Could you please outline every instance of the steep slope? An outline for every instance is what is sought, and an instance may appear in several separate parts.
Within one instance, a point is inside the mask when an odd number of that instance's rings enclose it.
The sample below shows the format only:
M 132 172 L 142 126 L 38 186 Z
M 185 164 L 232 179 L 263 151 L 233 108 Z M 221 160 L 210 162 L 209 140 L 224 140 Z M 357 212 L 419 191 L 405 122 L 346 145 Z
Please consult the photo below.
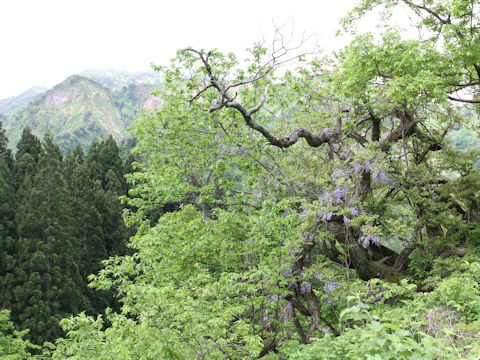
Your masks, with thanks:
M 104 138 L 111 134 L 118 143 L 125 138 L 127 127 L 133 124 L 134 119 L 139 115 L 139 110 L 147 101 L 153 89 L 152 85 L 139 85 L 131 84 L 118 90 L 111 91 L 94 80 L 78 75 L 74 75 L 36 98 L 10 118 L 6 127 L 11 146 L 15 145 L 21 134 L 23 127 L 29 126 L 36 135 L 42 137 L 48 131 L 52 132 L 55 140 L 63 151 L 74 147 L 78 142 L 85 150 L 94 138 Z
M 47 90 L 47 88 L 39 87 L 34 87 L 21 94 L 16 96 L 3 99 L 0 99 L 0 114 L 2 114 L 7 118 L 12 115 L 16 112 L 23 107 L 37 96 Z

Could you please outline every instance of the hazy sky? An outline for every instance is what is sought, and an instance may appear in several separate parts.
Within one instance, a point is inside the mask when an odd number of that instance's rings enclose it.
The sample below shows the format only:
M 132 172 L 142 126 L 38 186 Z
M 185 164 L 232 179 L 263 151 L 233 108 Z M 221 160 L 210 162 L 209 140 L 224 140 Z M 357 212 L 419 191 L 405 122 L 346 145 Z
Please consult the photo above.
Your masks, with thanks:
M 0 0 L 0 24 L 1 42 L 0 71 L 0 98 L 16 95 L 34 86 L 52 86 L 72 74 L 88 69 L 113 69 L 134 71 L 148 69 L 150 63 L 165 64 L 174 56 L 177 49 L 189 46 L 208 49 L 215 48 L 225 51 L 239 51 L 248 47 L 254 42 L 271 36 L 274 28 L 273 24 L 294 23 L 298 35 L 304 30 L 317 36 L 319 44 L 325 48 L 330 48 L 339 42 L 334 37 L 337 22 L 358 0 L 338 0 L 334 1 L 316 0 L 243 0 L 239 1 L 217 0 L 124 0 Z

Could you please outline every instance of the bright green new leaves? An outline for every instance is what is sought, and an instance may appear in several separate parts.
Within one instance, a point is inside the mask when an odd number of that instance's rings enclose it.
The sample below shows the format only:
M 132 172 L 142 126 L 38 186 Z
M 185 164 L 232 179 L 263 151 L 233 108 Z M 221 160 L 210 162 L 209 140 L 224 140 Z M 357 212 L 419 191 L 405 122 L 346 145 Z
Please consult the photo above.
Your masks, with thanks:
M 349 321 L 354 325 L 338 337 L 327 336 L 316 340 L 310 345 L 286 350 L 290 359 L 393 359 L 477 359 L 480 354 L 480 348 L 477 340 L 480 330 L 478 318 L 480 314 L 480 294 L 478 286 L 479 272 L 479 262 L 461 264 L 462 271 L 467 271 L 439 281 L 438 287 L 432 292 L 418 292 L 415 285 L 403 281 L 397 285 L 385 283 L 376 279 L 369 282 L 367 295 L 359 287 L 359 299 L 352 296 L 354 304 L 341 312 L 339 316 Z M 385 303 L 396 302 L 394 307 Z M 382 297 L 385 301 L 378 301 L 378 297 Z M 373 295 L 368 298 L 368 292 Z
M 376 42 L 371 34 L 360 36 L 338 54 L 340 65 L 333 73 L 333 84 L 334 88 L 341 91 L 341 95 L 353 100 L 355 104 L 363 104 L 375 108 L 388 106 L 385 110 L 401 106 L 413 107 L 432 100 L 443 102 L 445 98 L 444 85 L 450 78 L 449 74 L 450 70 L 442 63 L 443 59 L 439 53 L 435 51 L 431 44 L 412 40 L 402 40 L 399 34 L 394 31 L 389 31 L 383 35 L 382 39 Z M 442 73 L 441 77 L 435 75 Z
M 14 330 L 14 325 L 9 319 L 10 312 L 7 310 L 0 310 L 0 357 L 5 360 L 16 360 L 31 359 L 32 356 L 28 350 L 37 349 L 37 347 L 28 341 L 22 338 L 28 333 L 28 329 L 21 332 Z
M 285 239 L 291 238 L 296 220 L 288 215 L 282 223 L 269 213 L 249 215 L 240 209 L 236 212 L 215 211 L 216 220 L 206 220 L 201 213 L 189 205 L 179 212 L 164 215 L 156 226 L 143 235 L 134 237 L 130 245 L 139 251 L 135 256 L 111 261 L 93 283 L 100 287 L 114 286 L 122 296 L 123 313 L 137 316 L 140 327 L 150 327 L 157 332 L 159 337 L 177 345 L 186 358 L 203 357 L 214 359 L 229 354 L 235 358 L 246 358 L 259 353 L 262 348 L 262 334 L 268 326 L 282 326 L 278 308 L 287 305 L 278 298 L 278 282 L 285 281 L 281 270 L 288 257 L 286 249 L 282 250 Z M 232 349 L 232 344 L 238 344 L 238 349 Z
M 442 82 L 444 91 L 456 99 L 470 100 L 462 90 L 466 90 L 467 95 L 471 90 L 474 96 L 479 84 L 480 68 L 479 60 L 480 50 L 480 8 L 478 2 L 465 0 L 448 0 L 444 1 L 422 0 L 415 1 L 405 0 L 364 0 L 343 20 L 345 28 L 349 26 L 374 9 L 380 7 L 390 14 L 397 8 L 406 7 L 415 15 L 418 26 L 421 30 L 421 36 L 435 46 L 430 46 L 430 52 L 438 54 L 435 61 L 425 63 L 425 66 L 432 70 L 430 78 L 435 78 Z M 440 65 L 441 71 L 435 71 Z
M 465 39 L 455 29 L 468 6 L 464 2 L 427 2 L 442 20 L 450 10 L 453 23 L 440 29 L 446 42 L 405 40 L 396 31 L 388 31 L 379 39 L 363 34 L 334 56 L 299 64 L 297 69 L 285 69 L 281 79 L 270 66 L 262 66 L 268 52 L 256 45 L 244 71 L 234 55 L 190 50 L 181 51 L 165 74 L 165 84 L 159 92 L 164 102 L 162 108 L 147 114 L 137 122 L 134 132 L 138 139 L 136 172 L 128 176 L 130 187 L 125 220 L 138 226 L 138 233 L 130 240 L 131 255 L 107 259 L 104 270 L 91 278 L 93 288 L 116 291 L 122 305 L 119 314 L 108 313 L 105 321 L 82 315 L 62 321 L 69 338 L 58 340 L 56 356 L 119 358 L 162 358 L 244 359 L 260 357 L 390 359 L 439 357 L 439 348 L 452 358 L 457 344 L 466 343 L 471 349 L 460 355 L 473 356 L 477 350 L 472 339 L 478 331 L 478 277 L 453 275 L 443 281 L 438 278 L 442 266 L 450 271 L 462 261 L 455 255 L 475 254 L 479 220 L 477 201 L 479 186 L 474 159 L 460 160 L 460 152 L 449 145 L 447 133 L 465 122 L 461 112 L 448 99 L 453 90 L 464 86 L 474 65 L 472 56 L 462 42 L 456 49 L 450 39 Z M 295 129 L 301 133 L 324 134 L 327 139 L 309 147 L 302 139 L 290 147 L 277 149 L 266 141 Z M 418 315 L 425 313 L 448 337 L 437 336 Z M 356 12 L 363 14 L 379 1 L 364 1 Z M 101 179 L 115 188 L 114 169 Z M 455 319 L 462 320 L 457 330 L 446 323 Z M 433 321 L 442 312 L 449 321 Z M 415 293 L 417 286 L 432 293 Z M 270 86 L 264 104 L 259 100 Z M 465 268 L 476 271 L 477 264 Z

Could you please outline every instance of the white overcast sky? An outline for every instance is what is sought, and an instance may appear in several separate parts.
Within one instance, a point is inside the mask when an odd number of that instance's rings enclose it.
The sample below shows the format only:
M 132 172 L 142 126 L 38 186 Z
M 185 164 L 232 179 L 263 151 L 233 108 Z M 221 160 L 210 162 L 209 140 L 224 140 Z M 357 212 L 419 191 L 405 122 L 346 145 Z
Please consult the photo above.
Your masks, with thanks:
M 136 71 L 148 69 L 151 63 L 166 65 L 178 49 L 188 46 L 207 49 L 216 48 L 225 51 L 240 51 L 265 37 L 271 36 L 274 28 L 273 24 L 294 23 L 298 35 L 304 30 L 316 36 L 320 45 L 327 50 L 340 41 L 334 37 L 338 19 L 356 4 L 359 0 L 243 0 L 239 1 L 217 0 L 129 0 L 0 0 L 0 31 L 1 35 L 0 76 L 0 98 L 16 95 L 34 86 L 52 86 L 72 74 L 88 69 L 110 69 Z

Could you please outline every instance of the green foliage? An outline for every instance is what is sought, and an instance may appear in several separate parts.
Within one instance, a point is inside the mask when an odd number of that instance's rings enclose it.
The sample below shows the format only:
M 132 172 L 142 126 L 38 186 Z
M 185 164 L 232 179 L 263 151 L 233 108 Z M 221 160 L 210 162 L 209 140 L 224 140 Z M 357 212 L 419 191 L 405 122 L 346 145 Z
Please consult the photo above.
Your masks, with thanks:
M 19 283 L 15 290 L 14 314 L 21 324 L 22 328 L 29 328 L 31 337 L 38 343 L 54 339 L 60 335 L 57 321 L 67 314 L 77 312 L 83 307 L 86 300 L 82 295 L 82 281 L 78 267 L 79 263 L 77 238 L 72 236 L 72 214 L 67 191 L 61 170 L 61 157 L 59 147 L 53 143 L 52 136 L 47 134 L 42 147 L 44 151 L 39 159 L 37 172 L 28 183 L 24 183 L 24 198 L 20 205 L 23 211 L 17 213 L 17 226 L 19 237 L 18 251 L 20 255 L 16 270 Z
M 377 283 L 376 288 L 382 291 L 377 293 L 373 284 L 364 285 L 363 292 L 368 285 L 368 292 L 376 292 L 377 301 L 370 298 L 357 299 L 356 304 L 346 308 L 340 314 L 342 320 L 350 322 L 350 327 L 339 337 L 327 335 L 313 341 L 311 345 L 298 346 L 290 345 L 285 347 L 284 352 L 288 359 L 428 359 L 477 359 L 480 354 L 480 348 L 477 339 L 480 334 L 480 314 L 478 306 L 480 299 L 480 293 L 478 287 L 478 271 L 480 263 L 463 264 L 469 272 L 440 281 L 437 288 L 431 293 L 415 292 L 415 287 L 406 282 L 393 286 L 387 283 Z M 381 302 L 377 302 L 380 294 Z
M 66 337 L 58 339 L 49 356 L 54 358 L 153 359 L 254 359 L 476 359 L 480 354 L 480 265 L 478 261 L 479 185 L 476 153 L 456 149 L 447 134 L 465 126 L 465 108 L 452 104 L 452 93 L 456 88 L 478 91 L 477 47 L 466 45 L 477 42 L 477 16 L 465 1 L 446 1 L 427 1 L 421 6 L 404 2 L 417 12 L 428 11 L 420 23 L 444 36 L 418 40 L 405 40 L 399 31 L 388 30 L 378 39 L 369 34 L 356 36 L 346 48 L 331 56 L 306 62 L 301 56 L 296 68 L 280 68 L 280 55 L 255 44 L 244 69 L 233 54 L 188 50 L 180 51 L 169 68 L 162 68 L 165 82 L 159 92 L 164 106 L 139 118 L 133 131 L 138 141 L 129 165 L 128 185 L 122 180 L 124 169 L 114 138 L 94 143 L 85 157 L 79 149 L 66 157 L 64 173 L 74 198 L 72 209 L 58 205 L 63 214 L 73 211 L 79 224 L 72 232 L 84 244 L 76 260 L 84 266 L 83 278 L 96 269 L 100 257 L 117 254 L 127 232 L 115 216 L 122 207 L 116 198 L 123 193 L 125 223 L 138 231 L 129 241 L 129 253 L 104 260 L 102 270 L 89 276 L 91 289 L 115 292 L 121 306 L 95 318 L 84 313 L 61 320 Z M 26 151 L 18 161 L 26 180 L 19 190 L 18 232 L 38 239 L 29 248 L 41 245 L 35 231 L 41 231 L 48 212 L 33 200 L 47 193 L 46 158 L 55 169 L 61 161 L 59 151 L 44 145 L 44 151 Z M 401 1 L 363 1 L 344 22 L 351 23 L 380 3 L 392 9 Z M 132 111 L 116 92 L 115 100 L 125 113 Z M 43 253 L 28 260 L 35 266 L 49 257 Z M 130 99 L 136 99 L 134 86 L 122 89 Z
M 133 359 L 158 359 L 175 360 L 188 359 L 174 349 L 177 344 L 169 343 L 153 328 L 140 325 L 134 321 L 123 316 L 113 314 L 108 316 L 109 321 L 112 325 L 104 330 L 103 321 L 99 318 L 87 317 L 83 313 L 74 318 L 63 319 L 61 324 L 69 336 L 69 340 L 59 339 L 56 345 L 56 352 L 48 354 L 48 358 L 55 359 L 94 359 L 128 360 Z
M 476 340 L 479 321 L 477 263 L 465 265 L 473 275 L 457 273 L 459 258 L 449 259 L 446 254 L 468 243 L 470 252 L 477 252 L 472 239 L 478 223 L 476 203 L 479 185 L 473 156 L 460 161 L 458 152 L 445 137 L 463 121 L 460 111 L 448 101 L 450 82 L 460 80 L 445 54 L 431 41 L 404 40 L 397 31 L 387 31 L 379 40 L 370 35 L 357 36 L 350 45 L 332 57 L 299 64 L 297 69 L 285 69 L 278 77 L 274 68 L 263 73 L 268 51 L 255 44 L 245 70 L 232 53 L 181 51 L 164 73 L 164 86 L 158 92 L 164 102 L 162 108 L 147 114 L 136 122 L 135 172 L 126 177 L 130 185 L 124 216 L 127 224 L 137 226 L 137 234 L 130 239 L 131 254 L 105 260 L 103 270 L 90 278 L 92 287 L 106 291 L 114 288 L 121 300 L 121 309 L 103 319 L 82 315 L 62 321 L 68 337 L 58 340 L 54 358 L 100 353 L 105 357 L 147 357 L 219 359 L 280 358 L 305 359 L 397 359 L 474 358 L 480 353 Z M 271 145 L 286 142 L 307 130 L 333 138 L 322 146 L 298 142 L 295 146 Z M 116 188 L 114 165 L 95 171 L 103 185 Z M 268 85 L 268 95 L 258 111 L 250 113 Z M 444 279 L 437 276 L 442 270 L 448 273 Z
M 84 310 L 90 314 L 101 312 L 107 307 L 118 308 L 112 292 L 100 292 L 87 288 L 87 277 L 99 270 L 103 259 L 126 252 L 125 244 L 128 233 L 122 221 L 122 206 L 118 198 L 126 193 L 126 185 L 123 177 L 124 167 L 119 156 L 119 149 L 112 138 L 94 144 L 86 156 L 79 145 L 63 159 L 58 146 L 54 143 L 51 135 L 47 134 L 43 143 L 26 127 L 18 144 L 15 160 L 7 146 L 8 140 L 0 130 L 0 306 L 10 310 L 16 327 L 30 331 L 21 334 L 37 345 L 56 338 L 62 333 L 58 322 L 64 317 Z
M 14 325 L 9 319 L 10 314 L 8 310 L 0 310 L 0 357 L 5 360 L 13 360 L 32 359 L 32 356 L 28 350 L 39 348 L 32 344 L 27 340 L 22 339 L 28 333 L 28 329 L 21 332 L 14 330 Z
M 158 102 L 149 96 L 155 87 L 148 82 L 149 77 L 143 78 L 140 74 L 138 79 L 133 77 L 131 82 L 116 90 L 106 88 L 99 83 L 89 78 L 78 75 L 74 75 L 47 91 L 39 95 L 9 116 L 7 130 L 8 137 L 15 143 L 19 140 L 23 128 L 27 126 L 34 130 L 36 136 L 43 137 L 49 130 L 64 153 L 80 144 L 85 152 L 93 139 L 102 139 L 112 135 L 116 141 L 120 141 L 127 136 L 127 129 L 140 114 L 140 109 L 145 106 L 149 108 L 157 106 Z M 114 78 L 115 74 L 107 74 L 105 80 Z
M 40 87 L 34 87 L 19 95 L 10 98 L 0 99 L 0 115 L 5 115 L 6 120 L 13 115 L 22 108 L 26 106 L 28 103 L 32 101 L 47 89 Z
M 16 235 L 15 216 L 16 204 L 15 183 L 12 169 L 13 163 L 13 159 L 10 151 L 6 149 L 7 140 L 4 136 L 0 126 L 0 306 L 9 308 L 14 302 L 13 295 L 10 290 L 15 286 L 14 269 L 16 265 Z

